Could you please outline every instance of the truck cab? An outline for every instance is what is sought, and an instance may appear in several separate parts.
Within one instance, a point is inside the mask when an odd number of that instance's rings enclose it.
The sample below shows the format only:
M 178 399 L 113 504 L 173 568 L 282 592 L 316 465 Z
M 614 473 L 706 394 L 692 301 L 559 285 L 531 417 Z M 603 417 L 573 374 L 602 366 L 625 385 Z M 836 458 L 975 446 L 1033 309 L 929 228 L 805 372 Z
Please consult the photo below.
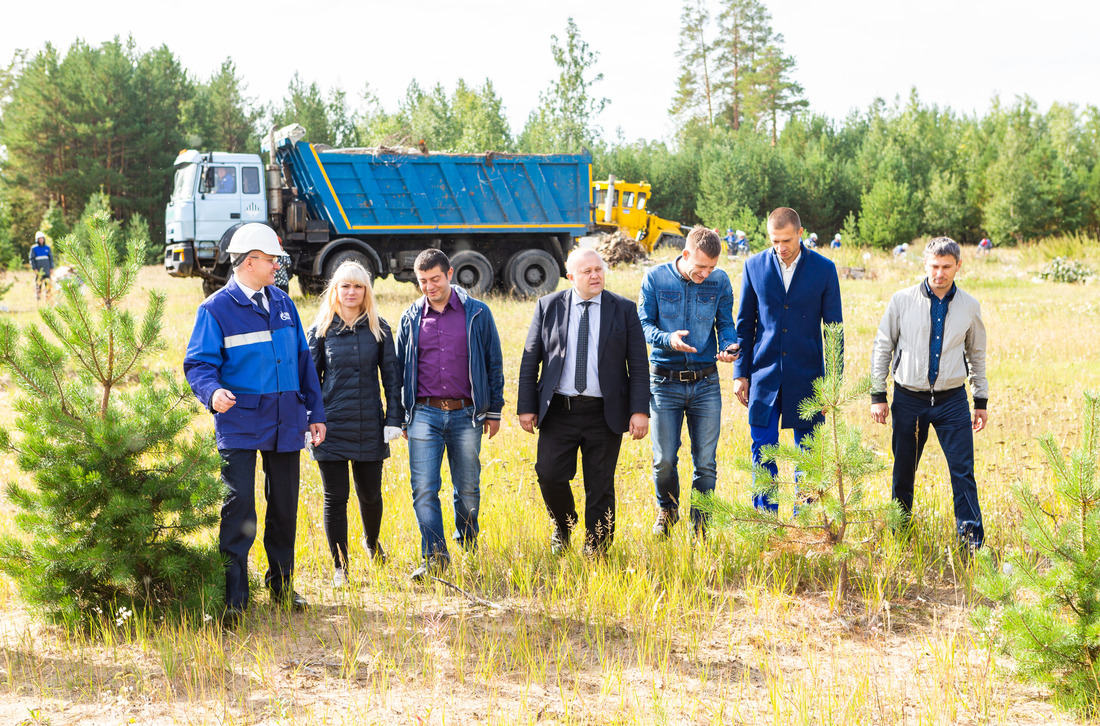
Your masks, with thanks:
M 185 277 L 196 275 L 206 277 L 218 262 L 218 244 L 227 229 L 235 225 L 247 222 L 263 222 L 267 220 L 267 200 L 264 187 L 263 166 L 259 155 L 217 152 L 204 154 L 193 150 L 183 150 L 174 163 L 175 172 L 173 191 L 165 213 L 166 239 L 167 244 L 165 263 L 170 275 Z
M 618 230 L 637 240 L 650 253 L 655 247 L 667 244 L 673 246 L 682 245 L 684 232 L 682 226 L 677 222 L 661 218 L 647 211 L 646 207 L 652 187 L 648 182 L 633 183 L 623 182 L 612 176 L 606 181 L 593 180 L 593 223 L 602 230 Z

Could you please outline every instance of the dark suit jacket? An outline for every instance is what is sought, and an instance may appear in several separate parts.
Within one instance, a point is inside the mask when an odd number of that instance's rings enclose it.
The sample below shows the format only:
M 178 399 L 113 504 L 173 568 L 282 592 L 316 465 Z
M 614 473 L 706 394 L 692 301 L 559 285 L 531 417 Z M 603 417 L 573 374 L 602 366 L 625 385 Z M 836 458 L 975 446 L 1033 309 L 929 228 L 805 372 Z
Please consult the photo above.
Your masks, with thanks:
M 807 422 L 799 417 L 798 408 L 801 401 L 812 396 L 814 379 L 824 375 L 822 326 L 826 323 L 842 323 L 841 293 L 835 266 L 828 258 L 803 246 L 788 292 L 784 290 L 780 261 L 771 248 L 746 259 L 743 270 L 740 307 L 735 323 L 742 354 L 734 365 L 735 377 L 750 378 L 748 419 L 752 426 L 765 426 L 777 396 L 782 389 L 781 418 L 783 428 L 810 428 L 823 419 L 820 415 Z
M 599 383 L 604 399 L 604 413 L 607 424 L 616 433 L 626 433 L 629 429 L 629 419 L 633 413 L 649 413 L 649 387 L 646 346 L 635 302 L 605 290 L 602 294 L 598 358 Z M 572 289 L 545 295 L 538 300 L 521 361 L 517 399 L 517 414 L 536 413 L 538 423 L 544 419 L 556 387 L 561 377 L 567 346 L 569 304 Z

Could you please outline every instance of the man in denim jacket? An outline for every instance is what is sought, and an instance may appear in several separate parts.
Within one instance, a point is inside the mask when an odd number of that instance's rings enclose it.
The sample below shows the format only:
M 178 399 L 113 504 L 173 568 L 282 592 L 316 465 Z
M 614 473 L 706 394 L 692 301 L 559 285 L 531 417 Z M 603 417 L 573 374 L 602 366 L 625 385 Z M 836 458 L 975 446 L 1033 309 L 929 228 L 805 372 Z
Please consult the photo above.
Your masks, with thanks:
M 726 273 L 717 267 L 721 251 L 721 240 L 714 231 L 698 226 L 689 233 L 682 254 L 673 261 L 647 270 L 642 285 L 638 310 L 646 340 L 651 345 L 650 409 L 655 491 L 659 510 L 652 532 L 665 537 L 679 518 L 680 490 L 677 467 L 682 425 L 686 417 L 694 468 L 692 488 L 704 494 L 714 491 L 716 480 L 716 449 L 720 431 L 721 395 L 718 371 L 715 361 L 732 362 L 739 356 L 734 325 L 732 285 Z M 705 533 L 704 513 L 693 507 L 691 513 L 697 533 Z

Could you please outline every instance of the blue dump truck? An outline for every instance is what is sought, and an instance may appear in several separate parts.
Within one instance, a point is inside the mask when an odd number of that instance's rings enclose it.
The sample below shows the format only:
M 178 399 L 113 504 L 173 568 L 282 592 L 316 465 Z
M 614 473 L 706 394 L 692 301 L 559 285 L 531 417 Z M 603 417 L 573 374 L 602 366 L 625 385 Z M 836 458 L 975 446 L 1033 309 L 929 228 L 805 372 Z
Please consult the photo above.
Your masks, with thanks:
M 226 248 L 235 229 L 246 222 L 264 222 L 275 228 L 291 261 L 290 271 L 306 295 L 320 293 L 336 267 L 345 260 L 358 260 L 374 276 L 415 282 L 413 263 L 419 251 L 433 247 L 444 250 L 453 262 L 456 282 L 477 295 L 497 286 L 521 296 L 539 296 L 555 289 L 565 272 L 564 261 L 576 238 L 594 230 L 590 157 L 586 155 L 451 154 L 399 149 L 333 149 L 303 141 L 305 130 L 296 124 L 271 133 L 261 151 L 274 151 L 266 168 L 259 155 L 183 150 L 176 160 L 174 189 L 166 211 L 166 270 L 175 277 L 201 277 L 206 295 L 220 288 L 232 274 Z

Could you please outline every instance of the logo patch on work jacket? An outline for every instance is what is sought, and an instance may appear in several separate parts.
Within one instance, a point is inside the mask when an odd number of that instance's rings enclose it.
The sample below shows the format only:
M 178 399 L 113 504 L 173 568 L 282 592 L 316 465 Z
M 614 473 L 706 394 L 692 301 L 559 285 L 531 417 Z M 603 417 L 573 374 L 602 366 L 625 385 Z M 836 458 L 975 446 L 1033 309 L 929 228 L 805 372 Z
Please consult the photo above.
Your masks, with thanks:
M 284 311 L 280 313 L 280 319 L 284 321 L 289 321 L 291 320 L 291 316 L 289 312 L 285 311 Z

